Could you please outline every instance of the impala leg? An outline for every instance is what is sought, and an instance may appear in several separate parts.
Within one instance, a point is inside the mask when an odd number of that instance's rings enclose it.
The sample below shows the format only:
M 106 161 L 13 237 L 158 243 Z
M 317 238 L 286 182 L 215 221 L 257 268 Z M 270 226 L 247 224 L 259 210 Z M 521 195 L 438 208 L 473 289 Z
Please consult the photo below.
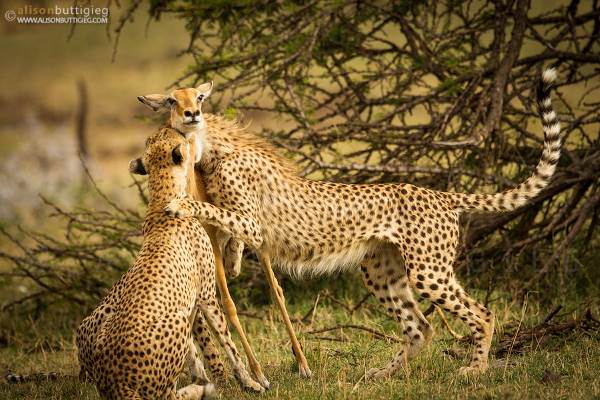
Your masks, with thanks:
M 235 304 L 229 292 L 223 264 L 223 258 L 219 247 L 216 243 L 215 236 L 215 229 L 206 227 L 210 237 L 215 257 L 215 265 L 216 281 L 221 297 L 221 301 L 227 316 L 239 335 L 242 346 L 246 354 L 250 370 L 256 379 L 265 389 L 269 389 L 270 384 L 264 375 L 261 367 L 255 356 L 247 338 L 244 330 L 239 320 Z
M 278 306 L 286 327 L 289 336 L 292 343 L 292 347 L 299 367 L 299 372 L 302 377 L 309 378 L 312 374 L 299 342 L 298 341 L 293 327 L 286 308 L 284 295 L 282 289 L 279 285 L 271 266 L 270 257 L 264 253 L 258 252 L 259 259 L 267 277 L 274 299 Z
M 249 366 L 252 373 L 256 380 L 267 390 L 270 386 L 270 382 L 266 379 L 249 343 L 244 330 L 239 320 L 234 302 L 229 292 L 223 264 L 223 256 L 216 240 L 216 229 L 212 226 L 204 226 L 210 238 L 215 258 L 215 269 L 216 281 L 221 297 L 221 301 L 227 316 L 239 335 L 242 346 L 246 354 Z M 189 178 L 189 191 L 194 199 L 201 201 L 210 201 L 206 191 L 204 180 L 200 171 L 194 168 L 193 173 Z

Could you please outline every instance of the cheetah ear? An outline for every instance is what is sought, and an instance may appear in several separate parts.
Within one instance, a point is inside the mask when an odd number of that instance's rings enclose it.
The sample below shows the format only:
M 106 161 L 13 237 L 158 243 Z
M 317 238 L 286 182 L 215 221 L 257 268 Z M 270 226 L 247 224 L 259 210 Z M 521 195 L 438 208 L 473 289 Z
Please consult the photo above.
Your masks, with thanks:
M 129 172 L 133 174 L 142 175 L 147 175 L 147 172 L 145 168 L 141 159 L 137 158 L 138 159 L 134 159 L 129 162 Z
M 183 161 L 184 157 L 182 153 L 182 148 L 181 150 L 182 145 L 180 144 L 173 149 L 172 154 L 172 158 L 175 165 L 181 165 Z
M 143 96 L 138 96 L 137 99 L 144 104 L 150 108 L 154 111 L 165 110 L 169 110 L 176 101 L 173 97 L 169 95 L 157 94 L 151 94 Z

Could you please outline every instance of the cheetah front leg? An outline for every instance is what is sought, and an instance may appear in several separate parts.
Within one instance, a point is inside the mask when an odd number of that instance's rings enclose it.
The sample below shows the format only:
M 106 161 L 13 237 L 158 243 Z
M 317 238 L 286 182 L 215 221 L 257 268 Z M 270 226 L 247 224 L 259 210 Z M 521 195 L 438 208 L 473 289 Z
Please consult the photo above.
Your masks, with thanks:
M 195 345 L 193 340 L 190 340 L 189 345 L 189 349 L 188 353 L 186 357 L 186 364 L 187 368 L 191 375 L 191 379 L 194 384 L 204 385 L 210 382 L 205 370 L 204 365 L 199 357 L 198 352 Z M 199 342 L 201 348 L 204 344 Z
M 216 391 L 214 385 L 209 381 L 203 366 L 202 362 L 200 362 L 196 348 L 192 338 L 189 339 L 189 351 L 186 360 L 189 369 L 192 373 L 192 384 L 186 386 L 178 390 L 176 388 L 177 385 L 175 384 L 171 393 L 167 398 L 178 400 L 187 400 L 210 399 L 216 397 Z
M 214 347 L 207 322 L 201 312 L 197 312 L 192 333 L 195 341 L 199 345 L 204 357 L 204 361 L 208 364 L 208 368 L 214 380 L 215 379 L 222 379 L 225 375 L 224 366 L 219 356 L 218 350 Z M 187 364 L 192 377 L 192 381 L 201 385 L 210 382 L 204 368 L 204 364 L 200 359 L 192 341 L 192 348 L 188 355 Z
M 181 218 L 195 216 L 202 222 L 212 225 L 244 241 L 244 242 L 257 249 L 262 245 L 263 240 L 258 223 L 252 219 L 245 217 L 233 212 L 216 207 L 210 203 L 198 201 L 188 198 L 178 198 L 172 200 L 164 210 L 169 216 Z
M 235 376 L 244 389 L 259 392 L 265 391 L 263 386 L 251 378 L 246 369 L 241 359 L 234 343 L 231 338 L 224 316 L 214 299 L 199 303 L 200 309 L 212 330 L 216 333 L 220 342 L 228 357 Z

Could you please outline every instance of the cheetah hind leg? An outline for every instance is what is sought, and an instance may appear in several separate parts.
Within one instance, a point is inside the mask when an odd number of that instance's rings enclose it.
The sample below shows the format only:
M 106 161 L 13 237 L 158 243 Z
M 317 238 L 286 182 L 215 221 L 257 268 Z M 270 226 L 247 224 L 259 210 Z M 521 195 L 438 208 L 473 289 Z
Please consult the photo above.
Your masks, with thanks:
M 459 369 L 459 374 L 464 375 L 478 374 L 486 371 L 488 367 L 488 355 L 492 340 L 494 329 L 494 317 L 492 313 L 483 306 L 466 294 L 466 293 L 450 272 L 448 275 L 448 283 L 438 286 L 437 281 L 433 282 L 426 281 L 427 275 L 423 274 L 424 282 L 420 282 L 418 274 L 415 284 L 417 291 L 424 298 L 430 299 L 433 303 L 438 305 L 448 312 L 458 317 L 466 323 L 472 334 L 475 342 L 475 347 L 471 359 L 470 365 Z
M 488 368 L 488 357 L 493 337 L 495 321 L 492 312 L 466 294 L 466 293 L 461 287 L 459 290 L 460 300 L 463 305 L 471 313 L 467 312 L 467 323 L 472 333 L 475 340 L 475 347 L 471 359 L 470 365 L 459 369 L 459 374 L 464 375 L 475 375 L 485 372 Z
M 364 377 L 365 380 L 374 380 L 388 378 L 394 375 L 403 367 L 407 365 L 408 361 L 416 356 L 420 351 L 431 339 L 433 335 L 433 330 L 414 300 L 401 256 L 395 246 L 385 245 L 375 254 L 367 255 L 363 261 L 361 267 L 364 283 L 367 288 L 386 309 L 387 314 L 399 322 L 404 337 L 403 346 L 383 368 L 372 368 L 367 371 Z
M 251 378 L 247 371 L 243 362 L 230 335 L 224 315 L 216 303 L 211 304 L 198 304 L 201 310 L 212 330 L 217 334 L 219 341 L 227 355 L 233 370 L 235 376 L 238 381 L 245 390 L 257 392 L 262 392 L 265 390 L 261 384 Z

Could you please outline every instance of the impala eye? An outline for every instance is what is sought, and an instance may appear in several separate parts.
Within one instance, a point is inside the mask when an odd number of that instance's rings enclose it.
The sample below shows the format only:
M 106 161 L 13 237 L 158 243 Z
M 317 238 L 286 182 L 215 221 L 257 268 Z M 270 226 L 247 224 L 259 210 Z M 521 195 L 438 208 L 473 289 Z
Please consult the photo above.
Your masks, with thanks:
M 203 101 L 205 97 L 203 94 L 200 94 L 197 99 L 198 101 L 199 102 Z
M 176 104 L 176 100 L 174 98 L 170 97 L 169 97 L 167 101 L 168 101 L 169 106 L 172 106 Z

